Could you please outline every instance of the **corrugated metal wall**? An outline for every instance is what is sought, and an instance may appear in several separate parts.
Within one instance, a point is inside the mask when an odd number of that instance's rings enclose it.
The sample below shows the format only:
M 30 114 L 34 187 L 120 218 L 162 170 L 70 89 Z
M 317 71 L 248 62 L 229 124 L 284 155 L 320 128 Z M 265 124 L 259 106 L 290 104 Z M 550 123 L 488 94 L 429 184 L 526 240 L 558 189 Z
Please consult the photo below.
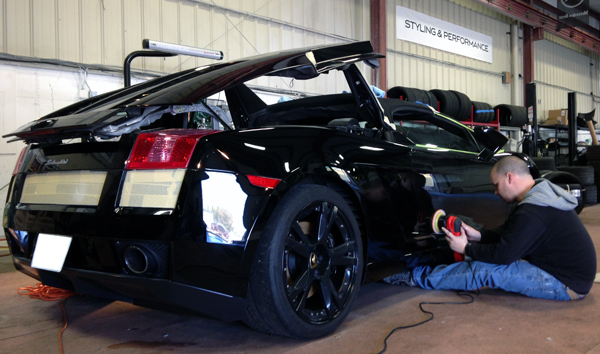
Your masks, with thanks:
M 81 63 L 121 66 L 126 55 L 141 48 L 142 39 L 146 38 L 173 43 L 223 51 L 226 60 L 283 49 L 326 43 L 334 43 L 357 39 L 368 39 L 368 1 L 364 0 L 215 0 L 208 1 L 194 0 L 0 0 L 0 52 L 24 56 L 59 59 Z M 133 67 L 164 72 L 176 71 L 205 64 L 210 60 L 181 56 L 168 58 L 147 58 L 133 62 Z
M 388 87 L 399 86 L 415 87 L 426 90 L 435 89 L 457 90 L 466 94 L 474 101 L 488 102 L 492 105 L 511 102 L 511 89 L 509 84 L 502 84 L 501 72 L 511 72 L 510 24 L 510 20 L 484 7 L 468 1 L 426 0 L 387 0 L 388 76 Z M 413 43 L 396 39 L 396 20 L 395 16 L 396 6 L 402 6 L 492 37 L 493 41 L 493 64 Z M 518 76 L 513 74 L 513 79 L 518 80 Z
M 504 71 L 511 72 L 510 24 L 512 20 L 486 7 L 467 0 L 387 0 L 388 44 L 387 63 L 388 73 L 388 87 L 399 86 L 414 87 L 427 90 L 435 88 L 456 90 L 467 94 L 472 100 L 487 102 L 493 105 L 504 103 L 511 103 L 511 85 L 502 84 L 500 75 Z M 537 107 L 538 121 L 546 121 L 549 110 L 567 107 L 567 92 L 572 91 L 577 92 L 577 112 L 588 112 L 595 108 L 600 109 L 599 57 L 572 43 L 546 33 L 544 40 L 534 42 L 534 79 L 536 83 L 538 103 Z M 492 37 L 493 41 L 493 60 L 492 64 L 405 41 L 396 39 L 396 27 L 395 10 L 396 6 L 402 6 Z M 518 80 L 517 104 L 523 105 L 523 88 L 522 33 L 520 30 L 518 73 L 512 73 L 512 80 Z
M 588 112 L 596 108 L 600 110 L 600 106 L 596 101 L 599 89 L 598 84 L 598 56 L 588 53 L 584 54 L 558 44 L 555 37 L 546 34 L 547 40 L 535 41 L 534 46 L 534 54 L 535 66 L 534 79 L 537 84 L 536 87 L 538 103 L 538 117 L 541 122 L 548 118 L 548 110 L 568 108 L 568 92 L 576 92 L 577 112 Z

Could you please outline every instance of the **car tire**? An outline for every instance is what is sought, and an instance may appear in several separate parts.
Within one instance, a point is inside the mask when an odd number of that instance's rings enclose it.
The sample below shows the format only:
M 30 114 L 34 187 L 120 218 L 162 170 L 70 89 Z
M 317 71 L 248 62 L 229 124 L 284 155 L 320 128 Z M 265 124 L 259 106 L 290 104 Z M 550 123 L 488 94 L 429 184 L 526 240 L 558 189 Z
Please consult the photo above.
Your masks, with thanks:
M 467 95 L 463 93 L 458 91 L 450 90 L 449 93 L 455 95 L 458 102 L 458 110 L 457 114 L 455 118 L 460 121 L 467 121 L 471 117 L 472 109 L 472 102 Z
M 438 110 L 438 101 L 436 97 L 432 92 L 425 90 L 424 92 L 428 97 L 429 101 L 429 105 L 435 109 L 436 110 Z
M 491 114 L 487 111 L 492 108 L 489 104 L 482 102 L 480 102 L 472 101 L 473 111 L 473 121 L 476 122 L 483 123 L 487 123 L 491 122 L 490 117 L 491 119 Z
M 500 110 L 499 114 L 500 118 L 500 124 L 504 126 L 518 127 L 522 127 L 523 125 L 527 124 L 528 120 L 527 115 L 527 108 L 520 106 L 504 104 L 494 106 L 494 109 L 498 109 Z
M 556 170 L 561 171 L 568 172 L 576 176 L 580 180 L 582 184 L 586 186 L 594 184 L 594 170 L 595 170 L 593 166 L 559 166 Z
M 453 118 L 455 118 L 458 112 L 459 108 L 459 103 L 457 98 L 455 95 L 448 91 L 438 89 L 430 90 L 431 94 L 432 92 L 439 102 L 440 107 L 439 111 Z
M 587 160 L 590 161 L 596 161 L 600 160 L 600 146 L 596 145 L 590 145 L 586 147 L 587 156 Z
M 556 163 L 554 157 L 532 157 L 532 159 L 535 164 L 540 171 L 543 170 L 556 171 Z
M 590 185 L 586 186 L 587 193 L 586 196 L 586 205 L 590 205 L 597 204 L 597 187 L 594 183 L 593 185 Z
M 352 210 L 343 197 L 328 187 L 317 185 L 298 185 L 283 197 L 270 217 L 260 239 L 250 276 L 247 300 L 246 324 L 260 331 L 295 338 L 312 339 L 325 336 L 336 330 L 348 314 L 360 288 L 363 269 L 363 254 L 361 237 L 358 224 Z M 321 232 L 324 236 L 318 237 Z
M 387 91 L 387 97 L 392 98 L 396 98 L 404 100 L 404 101 L 415 102 L 418 100 L 417 94 L 414 89 L 407 87 L 397 86 L 392 88 Z

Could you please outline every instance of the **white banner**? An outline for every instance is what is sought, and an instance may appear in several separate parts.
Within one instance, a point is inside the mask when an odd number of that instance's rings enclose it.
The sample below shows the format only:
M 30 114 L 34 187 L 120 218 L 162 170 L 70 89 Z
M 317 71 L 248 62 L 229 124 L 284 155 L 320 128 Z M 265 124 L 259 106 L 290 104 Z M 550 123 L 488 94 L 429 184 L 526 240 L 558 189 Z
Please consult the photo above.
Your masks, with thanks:
M 397 38 L 457 54 L 492 63 L 492 37 L 458 26 L 401 6 L 397 6 L 396 17 L 397 31 Z

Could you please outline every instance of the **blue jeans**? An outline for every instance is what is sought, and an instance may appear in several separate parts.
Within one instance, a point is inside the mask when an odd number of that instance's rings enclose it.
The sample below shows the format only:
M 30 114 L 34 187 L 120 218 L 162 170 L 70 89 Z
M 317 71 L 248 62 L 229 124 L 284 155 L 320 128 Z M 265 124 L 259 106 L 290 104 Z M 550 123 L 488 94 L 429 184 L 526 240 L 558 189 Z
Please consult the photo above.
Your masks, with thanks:
M 525 261 L 520 260 L 507 265 L 499 265 L 486 263 L 478 261 L 467 261 L 459 262 L 448 265 L 440 265 L 434 268 L 427 266 L 420 266 L 412 269 L 412 280 L 416 286 L 426 289 L 449 290 L 475 290 L 486 286 L 495 289 L 501 289 L 509 292 L 518 293 L 530 297 L 554 300 L 571 300 L 567 287 L 553 276 L 541 269 Z

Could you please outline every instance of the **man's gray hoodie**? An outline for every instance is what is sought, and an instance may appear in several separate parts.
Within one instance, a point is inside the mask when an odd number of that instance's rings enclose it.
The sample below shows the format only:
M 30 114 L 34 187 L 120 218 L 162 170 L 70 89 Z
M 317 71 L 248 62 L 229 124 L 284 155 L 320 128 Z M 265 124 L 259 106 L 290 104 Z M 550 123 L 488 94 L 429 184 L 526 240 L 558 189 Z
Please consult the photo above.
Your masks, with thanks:
M 575 197 L 564 189 L 552 183 L 545 179 L 537 179 L 535 185 L 528 191 L 519 205 L 528 203 L 535 205 L 552 207 L 561 210 L 568 211 L 576 208 L 578 204 L 576 197 Z
M 521 259 L 527 260 L 555 277 L 568 287 L 580 294 L 587 294 L 592 286 L 596 271 L 596 257 L 595 248 L 589 235 L 583 224 L 574 210 L 577 205 L 577 199 L 563 189 L 544 179 L 538 179 L 535 184 L 513 211 L 504 224 L 495 229 L 481 230 L 482 240 L 466 248 L 466 254 L 475 260 L 496 264 L 509 264 Z

